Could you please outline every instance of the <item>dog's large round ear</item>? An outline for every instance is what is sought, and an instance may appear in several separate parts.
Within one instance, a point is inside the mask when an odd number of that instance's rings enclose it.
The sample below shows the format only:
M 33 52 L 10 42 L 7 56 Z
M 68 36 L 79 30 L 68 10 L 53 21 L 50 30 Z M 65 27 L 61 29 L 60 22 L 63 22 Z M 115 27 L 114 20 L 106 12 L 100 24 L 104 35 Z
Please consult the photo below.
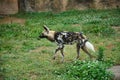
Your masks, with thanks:
M 49 32 L 49 28 L 45 25 L 43 25 L 43 27 L 45 30 Z

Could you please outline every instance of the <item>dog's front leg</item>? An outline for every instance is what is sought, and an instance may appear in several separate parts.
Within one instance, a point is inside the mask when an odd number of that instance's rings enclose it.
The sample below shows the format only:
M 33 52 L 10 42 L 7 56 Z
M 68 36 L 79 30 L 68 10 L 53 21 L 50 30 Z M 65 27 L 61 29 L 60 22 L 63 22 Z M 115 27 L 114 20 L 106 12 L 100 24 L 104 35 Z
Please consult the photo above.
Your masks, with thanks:
M 57 52 L 61 49 L 58 47 L 55 51 L 55 53 L 53 59 L 55 60 Z
M 79 58 L 80 52 L 80 43 L 78 43 L 76 44 L 77 52 L 77 60 Z
M 57 58 L 56 57 L 57 52 L 60 50 L 61 51 L 62 59 L 62 63 L 64 60 L 64 56 L 63 51 L 64 45 L 63 44 L 59 44 L 57 50 L 56 48 L 55 53 L 53 59 Z
M 63 50 L 64 46 L 60 49 L 62 57 L 62 62 L 64 62 L 64 55 Z

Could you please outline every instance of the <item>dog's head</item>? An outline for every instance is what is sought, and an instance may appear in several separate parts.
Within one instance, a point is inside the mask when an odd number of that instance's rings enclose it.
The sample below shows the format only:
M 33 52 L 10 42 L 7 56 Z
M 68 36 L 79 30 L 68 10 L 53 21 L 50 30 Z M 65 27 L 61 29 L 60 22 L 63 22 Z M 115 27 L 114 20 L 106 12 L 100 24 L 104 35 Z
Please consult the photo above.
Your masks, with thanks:
M 45 25 L 43 26 L 44 30 L 40 35 L 39 38 L 41 39 L 42 38 L 46 38 L 51 41 L 55 41 L 54 40 L 55 31 L 52 31 Z

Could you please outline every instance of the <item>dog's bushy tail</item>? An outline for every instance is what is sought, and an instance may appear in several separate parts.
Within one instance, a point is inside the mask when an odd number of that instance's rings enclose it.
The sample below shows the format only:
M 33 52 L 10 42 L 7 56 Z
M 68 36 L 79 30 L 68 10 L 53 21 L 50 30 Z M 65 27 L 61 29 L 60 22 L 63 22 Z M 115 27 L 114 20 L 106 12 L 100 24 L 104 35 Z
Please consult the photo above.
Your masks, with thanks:
M 94 52 L 95 52 L 95 50 L 93 44 L 88 41 L 85 43 L 85 47 L 90 50 Z

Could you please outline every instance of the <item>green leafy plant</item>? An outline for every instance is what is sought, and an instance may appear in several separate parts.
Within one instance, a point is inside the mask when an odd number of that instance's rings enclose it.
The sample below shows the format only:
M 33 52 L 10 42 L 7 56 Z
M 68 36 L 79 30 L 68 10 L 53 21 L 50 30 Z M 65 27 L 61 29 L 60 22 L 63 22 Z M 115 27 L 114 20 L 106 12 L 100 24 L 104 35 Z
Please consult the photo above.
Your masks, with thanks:
M 105 63 L 98 61 L 81 61 L 77 60 L 79 61 L 75 61 L 71 64 L 66 66 L 66 69 L 63 76 L 66 77 L 67 77 L 77 80 L 75 79 L 80 80 L 112 80 L 113 77 L 111 72 L 108 72 L 106 69 L 110 66 Z
M 99 47 L 98 58 L 97 60 L 99 61 L 103 61 L 104 55 L 103 51 L 104 53 L 104 48 L 103 47 Z

